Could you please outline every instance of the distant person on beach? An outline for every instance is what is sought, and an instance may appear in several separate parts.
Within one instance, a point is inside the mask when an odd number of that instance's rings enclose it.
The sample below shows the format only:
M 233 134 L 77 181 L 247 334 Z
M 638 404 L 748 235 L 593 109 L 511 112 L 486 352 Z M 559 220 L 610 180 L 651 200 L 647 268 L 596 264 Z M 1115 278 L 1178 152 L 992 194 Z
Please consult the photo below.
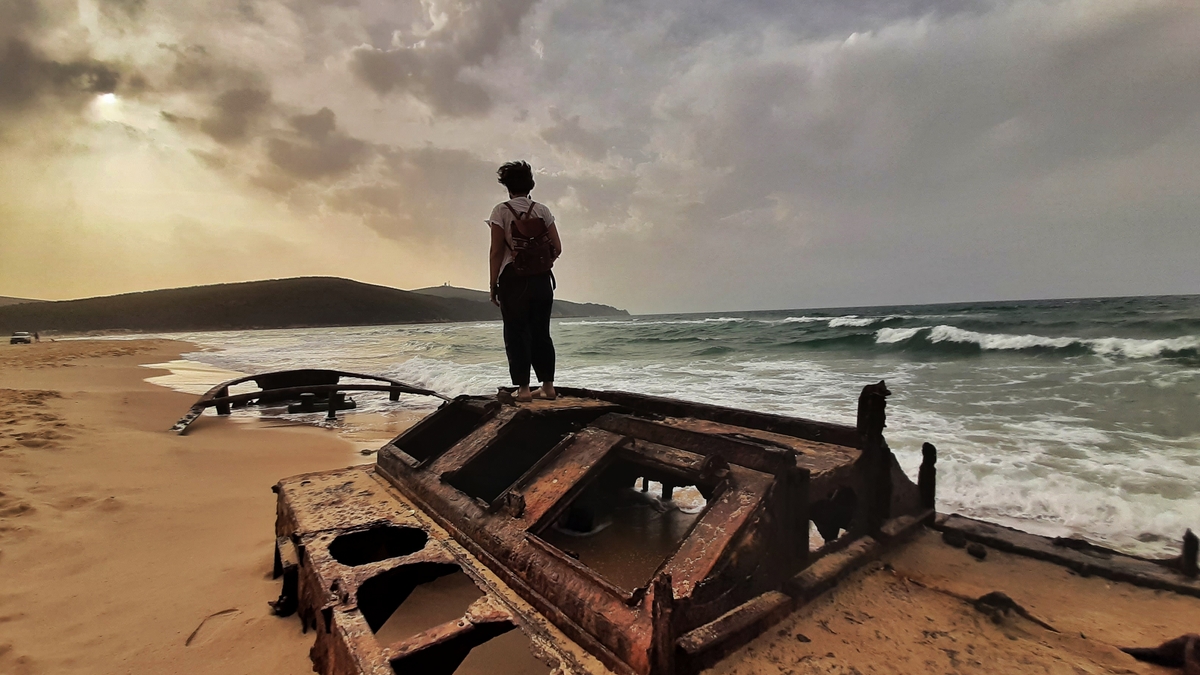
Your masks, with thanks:
M 508 189 L 509 199 L 494 208 L 487 222 L 491 231 L 490 259 L 490 300 L 502 309 L 503 335 L 512 384 L 517 387 L 516 401 L 526 402 L 535 399 L 556 399 L 554 386 L 555 352 L 550 333 L 550 321 L 555 283 L 551 269 L 562 249 L 554 217 L 544 204 L 534 202 L 529 195 L 535 184 L 531 166 L 523 161 L 506 163 L 498 169 L 498 181 Z M 530 391 L 530 366 L 543 386 L 536 390 Z

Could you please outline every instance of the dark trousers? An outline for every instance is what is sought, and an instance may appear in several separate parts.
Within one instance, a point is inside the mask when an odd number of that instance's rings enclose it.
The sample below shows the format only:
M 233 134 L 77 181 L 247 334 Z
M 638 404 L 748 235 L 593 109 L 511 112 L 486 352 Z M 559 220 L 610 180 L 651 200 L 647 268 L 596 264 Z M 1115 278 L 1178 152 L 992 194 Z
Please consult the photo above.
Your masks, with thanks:
M 503 321 L 503 335 L 512 384 L 516 386 L 528 386 L 530 382 L 530 366 L 540 382 L 554 381 L 555 353 L 550 333 L 550 320 L 553 303 L 553 289 L 551 273 L 522 277 L 512 274 L 511 267 L 505 269 L 500 278 L 498 291 Z

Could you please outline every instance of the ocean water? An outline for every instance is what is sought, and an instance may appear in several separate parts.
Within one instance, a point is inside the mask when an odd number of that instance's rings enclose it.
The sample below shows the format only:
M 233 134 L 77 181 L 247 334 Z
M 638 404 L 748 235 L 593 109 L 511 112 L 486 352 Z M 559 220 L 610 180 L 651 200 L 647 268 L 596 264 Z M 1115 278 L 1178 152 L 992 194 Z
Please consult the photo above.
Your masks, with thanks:
M 553 322 L 560 385 L 627 390 L 851 424 L 862 385 L 884 379 L 894 394 L 889 398 L 887 439 L 909 475 L 915 478 L 923 441 L 938 446 L 938 507 L 1045 534 L 1082 536 L 1103 544 L 1142 554 L 1175 553 L 1185 528 L 1200 529 L 1200 295 L 645 316 L 622 319 L 564 319 Z M 388 376 L 450 395 L 492 393 L 507 380 L 499 322 L 172 334 L 204 347 L 185 358 L 204 367 L 186 377 L 161 381 L 192 392 L 222 379 L 223 370 L 247 373 L 298 367 L 325 367 Z M 360 410 L 432 409 L 435 401 L 408 396 L 395 405 L 383 395 L 359 394 Z

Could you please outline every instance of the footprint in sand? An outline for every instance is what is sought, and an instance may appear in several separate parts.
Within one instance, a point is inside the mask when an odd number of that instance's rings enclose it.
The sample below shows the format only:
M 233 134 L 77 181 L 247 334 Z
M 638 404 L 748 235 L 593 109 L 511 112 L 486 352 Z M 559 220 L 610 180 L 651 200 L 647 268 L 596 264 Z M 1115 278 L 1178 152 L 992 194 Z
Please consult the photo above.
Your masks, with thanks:
M 242 613 L 236 608 L 230 608 L 211 614 L 203 619 L 192 633 L 186 639 L 185 646 L 197 646 L 209 643 L 230 626 L 237 623 L 234 619 Z
M 31 675 L 35 672 L 34 665 L 30 657 L 23 655 L 18 655 L 11 644 L 5 643 L 0 643 L 0 672 L 11 673 L 14 675 Z
M 32 505 L 27 502 L 22 501 L 14 497 L 4 497 L 0 492 L 0 517 L 6 518 L 23 516 L 36 510 Z
M 97 500 L 92 497 L 84 495 L 79 495 L 57 501 L 54 505 L 58 510 L 64 511 L 73 510 L 91 504 Z
M 57 441 L 72 438 L 53 429 L 40 429 L 35 431 L 17 433 L 12 435 L 21 445 L 32 448 L 53 447 L 58 447 Z

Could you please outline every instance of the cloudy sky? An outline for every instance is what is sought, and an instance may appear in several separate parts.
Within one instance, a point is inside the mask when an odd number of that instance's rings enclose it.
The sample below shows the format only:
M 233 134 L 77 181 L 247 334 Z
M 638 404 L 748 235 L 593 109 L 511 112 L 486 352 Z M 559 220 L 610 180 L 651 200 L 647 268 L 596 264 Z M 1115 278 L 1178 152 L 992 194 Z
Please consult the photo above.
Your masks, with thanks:
M 1200 5 L 1190 1 L 1066 0 L 616 0 L 0 0 L 0 295 L 60 299 L 162 287 L 301 275 L 337 275 L 404 288 L 438 284 L 485 287 L 488 235 L 482 220 L 505 195 L 493 172 L 502 161 L 525 157 L 538 171 L 534 197 L 555 211 L 566 249 L 557 270 L 562 298 L 612 303 L 636 312 L 753 309 L 1024 298 L 1200 292 Z

